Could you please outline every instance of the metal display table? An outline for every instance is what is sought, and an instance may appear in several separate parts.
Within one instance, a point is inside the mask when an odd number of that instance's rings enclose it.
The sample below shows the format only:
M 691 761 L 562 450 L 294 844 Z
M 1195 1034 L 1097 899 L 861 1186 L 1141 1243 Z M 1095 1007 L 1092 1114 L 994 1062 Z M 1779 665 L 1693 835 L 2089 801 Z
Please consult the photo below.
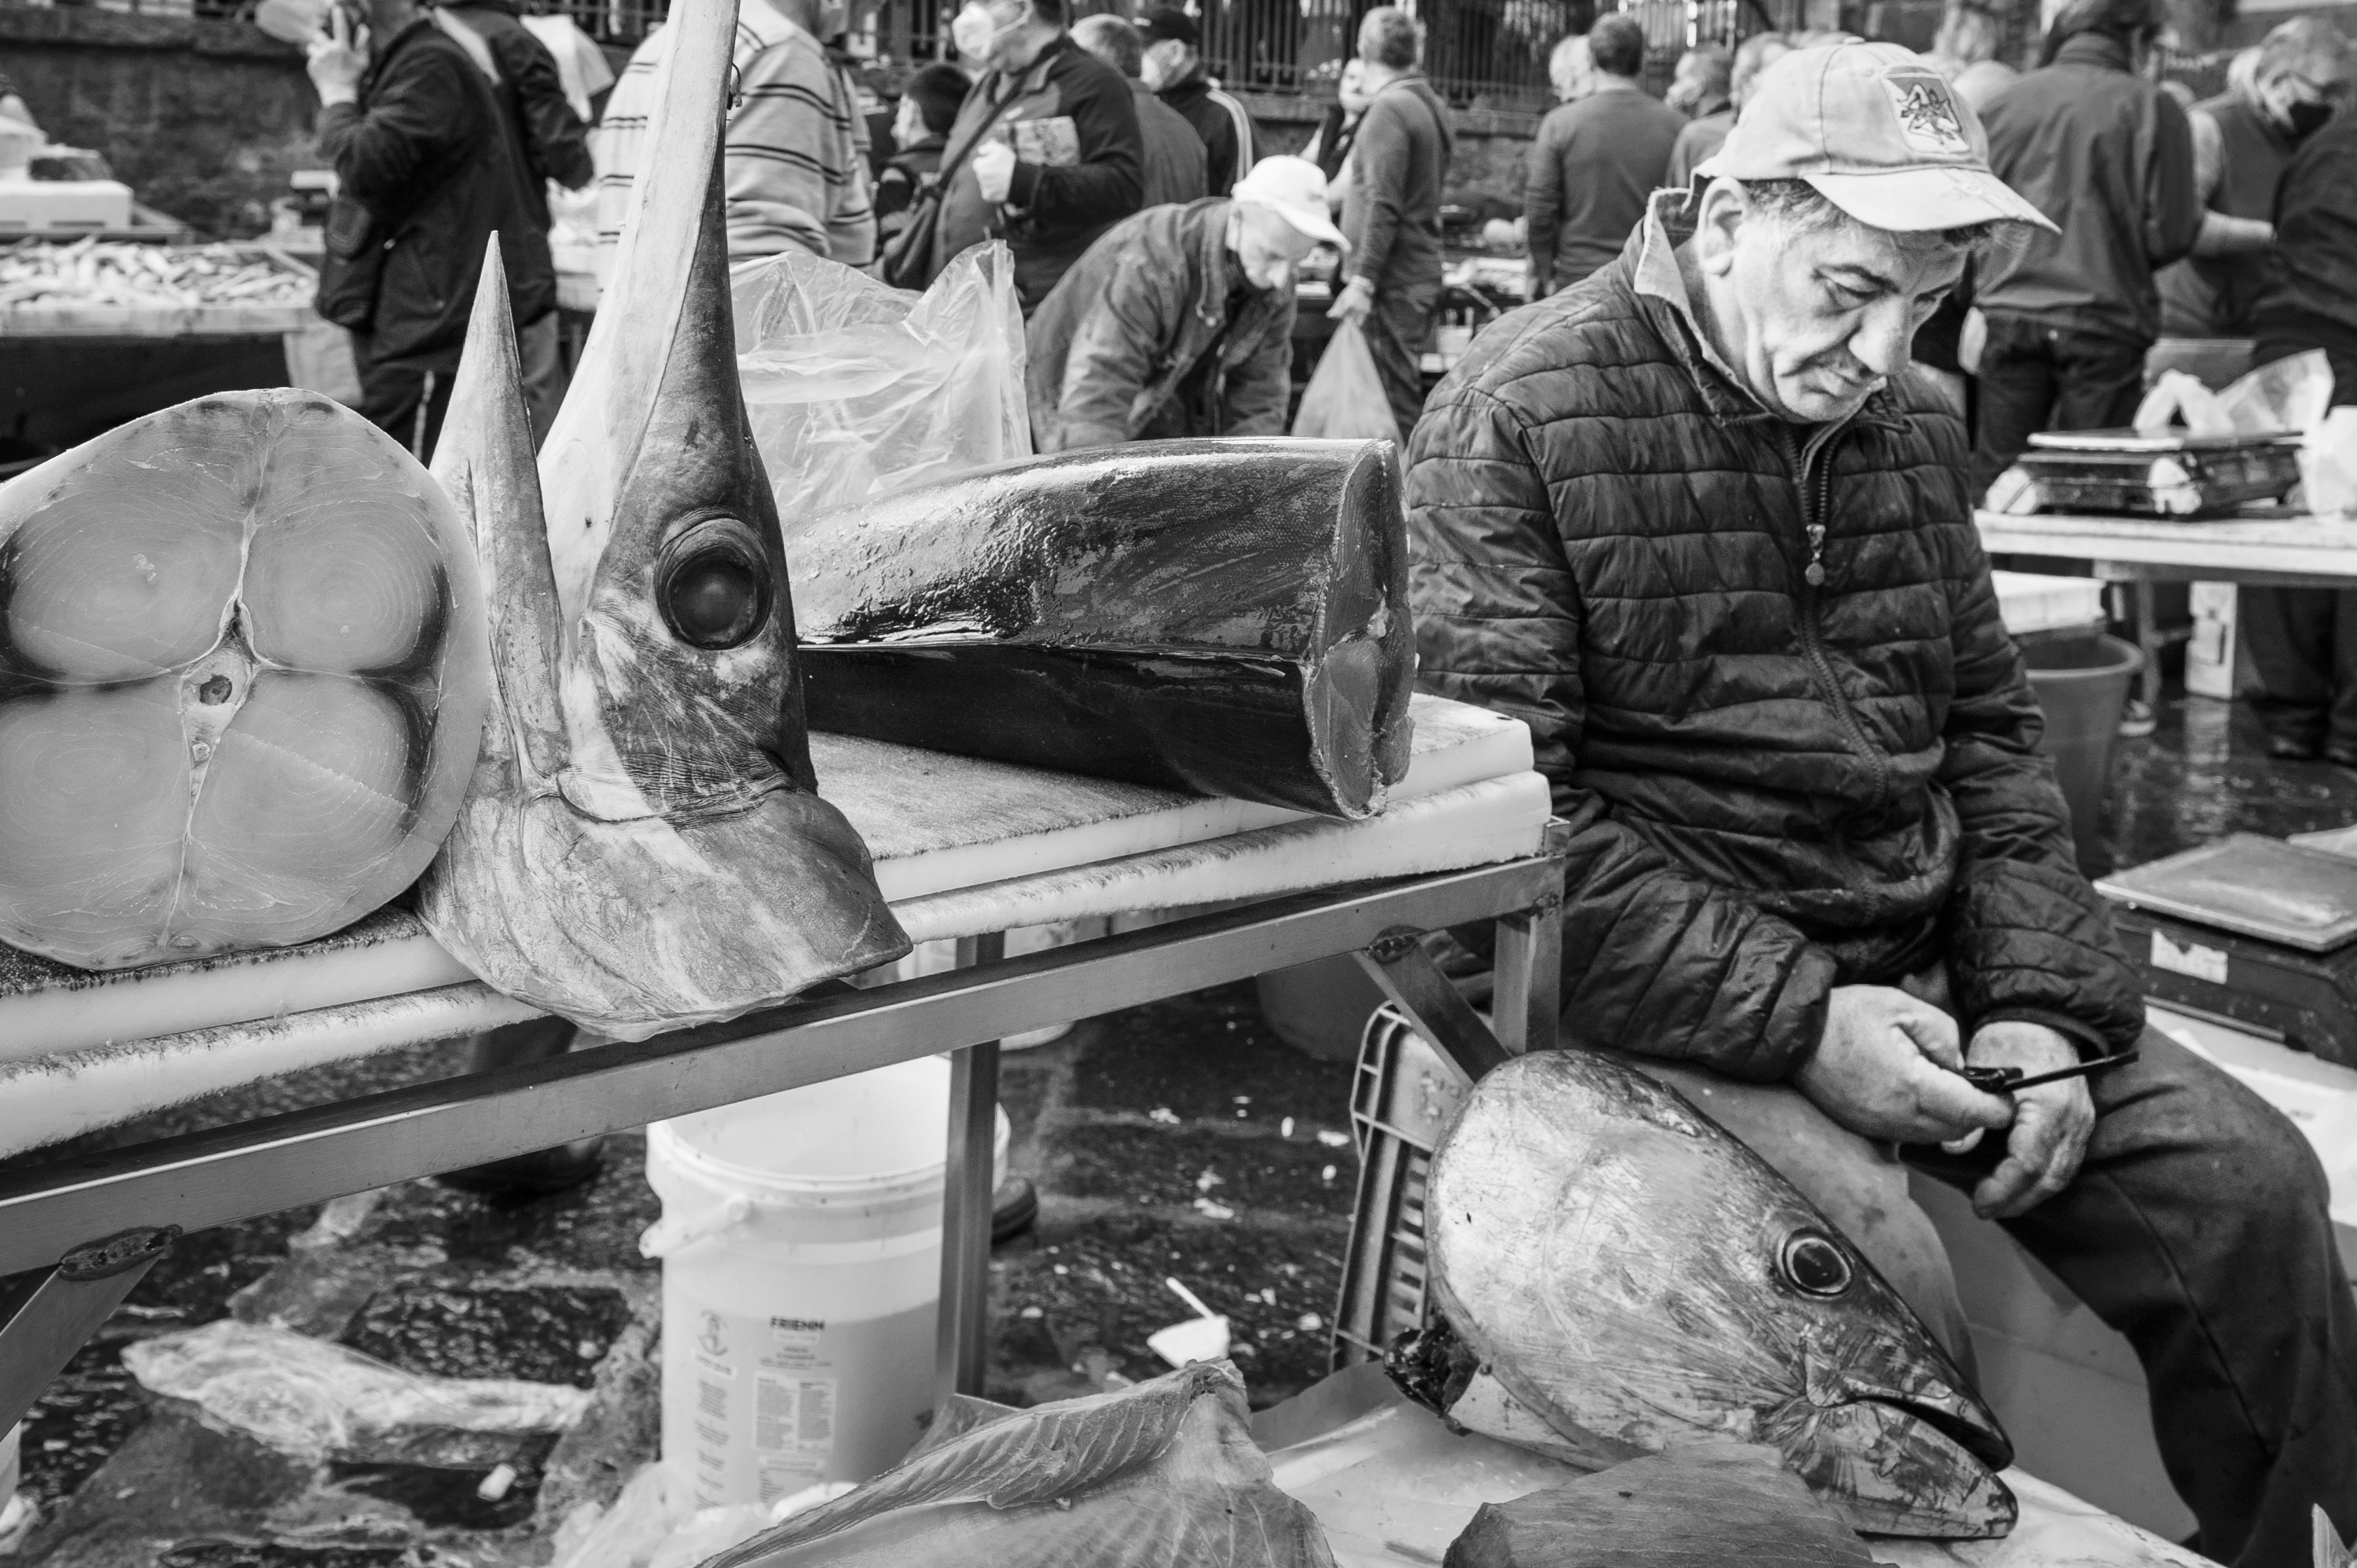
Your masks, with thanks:
M 2271 586 L 2357 587 L 2357 520 L 2312 516 L 2265 506 L 2226 519 L 2197 520 L 2059 514 L 2005 515 L 1983 510 L 1975 515 L 1984 547 L 1989 553 L 2040 556 L 2088 562 L 2095 578 L 2136 586 L 2138 641 L 2146 655 L 2141 692 L 2147 703 L 2157 703 L 2159 691 L 2159 639 L 2155 628 L 2153 586 L 2161 583 L 2218 582 Z
M 1552 825 L 1537 854 L 1478 867 L 1272 897 L 1049 951 L 1006 959 L 997 935 L 963 940 L 961 970 L 862 990 L 844 987 L 729 1022 L 412 1087 L 0 1174 L 0 1431 L 14 1423 L 178 1236 L 187 1232 L 506 1157 L 944 1051 L 953 1052 L 937 1366 L 939 1391 L 979 1392 L 986 1358 L 988 1261 L 998 1037 L 1121 1009 L 1351 951 L 1427 1036 L 1475 1076 L 1509 1054 L 1553 1046 L 1558 1009 L 1563 830 Z M 1463 999 L 1414 939 L 1424 931 L 1486 919 L 1498 922 L 1495 1032 Z M 408 997 L 347 1008 L 360 1028 L 370 1006 L 402 1008 Z

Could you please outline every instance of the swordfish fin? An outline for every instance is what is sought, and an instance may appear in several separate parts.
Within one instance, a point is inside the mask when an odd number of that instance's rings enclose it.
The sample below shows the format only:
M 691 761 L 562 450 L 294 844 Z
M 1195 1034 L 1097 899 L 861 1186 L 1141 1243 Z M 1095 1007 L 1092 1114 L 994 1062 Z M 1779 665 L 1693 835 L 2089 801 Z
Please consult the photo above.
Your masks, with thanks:
M 542 778 L 554 777 L 565 764 L 566 749 L 557 693 L 561 632 L 531 429 L 499 238 L 490 237 L 450 405 L 430 470 L 471 527 L 484 581 L 491 589 L 489 621 L 500 712 L 492 715 L 485 744 L 495 751 L 522 752 L 521 762 Z
M 676 353 L 694 349 L 681 340 L 699 232 L 707 214 L 705 182 L 690 175 L 717 166 L 736 28 L 737 0 L 675 0 L 665 28 L 671 38 L 658 70 L 655 101 L 641 144 L 645 162 L 634 182 L 609 285 L 602 298 L 575 379 L 542 452 L 542 478 L 558 585 L 568 628 L 583 611 L 612 526 L 616 503 L 644 441 L 667 366 Z M 733 371 L 733 331 L 727 344 Z

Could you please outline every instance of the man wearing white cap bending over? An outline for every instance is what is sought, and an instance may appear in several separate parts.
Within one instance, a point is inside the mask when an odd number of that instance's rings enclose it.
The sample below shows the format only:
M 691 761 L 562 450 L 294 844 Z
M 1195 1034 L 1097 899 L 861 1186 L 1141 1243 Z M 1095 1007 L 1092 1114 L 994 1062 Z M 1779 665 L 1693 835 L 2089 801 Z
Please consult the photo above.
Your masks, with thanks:
M 1564 1026 L 1577 1046 L 1619 1053 L 1681 1090 L 1811 1195 L 1970 1368 L 1970 1344 L 1940 1240 L 1910 1200 L 1901 1159 L 1961 1189 L 2131 1340 L 2147 1372 L 2159 1448 L 2216 1561 L 2280 1568 L 2307 1560 L 2311 1503 L 2357 1530 L 2357 1309 L 2334 1248 L 2324 1176 L 2300 1133 L 2254 1094 L 2145 1023 L 2138 979 L 2074 859 L 2068 810 L 2039 746 L 2041 716 L 2000 616 L 1969 508 L 1962 423 L 1910 364 L 1910 342 L 1977 249 L 2050 224 L 1991 173 L 1977 118 L 1930 64 L 1891 45 L 1846 43 L 1792 53 L 1763 72 L 1722 149 L 1687 189 L 1659 193 L 1617 263 L 1488 328 L 1433 396 L 1413 439 L 1407 484 L 1421 680 L 1431 690 L 1527 721 L 1571 839 L 1564 905 Z M 2101 1070 L 2011 1092 L 1984 1092 L 1957 1070 L 1968 1065 L 2040 1075 L 2111 1058 Z
M 1295 307 L 1294 266 L 1319 243 L 1347 247 L 1329 216 L 1324 177 L 1316 164 L 1292 156 L 1262 159 L 1226 198 L 1149 209 L 1124 220 L 1101 237 L 1059 283 L 1031 318 L 1027 336 L 1028 398 L 1036 447 L 1045 453 L 1143 439 L 1283 434 L 1286 428 Z

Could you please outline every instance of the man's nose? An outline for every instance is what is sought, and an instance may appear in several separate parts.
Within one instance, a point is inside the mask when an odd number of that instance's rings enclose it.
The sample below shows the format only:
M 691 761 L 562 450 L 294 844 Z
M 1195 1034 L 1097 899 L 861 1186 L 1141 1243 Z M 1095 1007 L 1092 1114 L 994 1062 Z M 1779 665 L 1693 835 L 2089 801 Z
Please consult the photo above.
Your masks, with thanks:
M 1889 378 L 1904 366 L 1910 355 L 1915 322 L 1904 298 L 1893 297 L 1880 302 L 1868 310 L 1847 347 L 1873 375 Z

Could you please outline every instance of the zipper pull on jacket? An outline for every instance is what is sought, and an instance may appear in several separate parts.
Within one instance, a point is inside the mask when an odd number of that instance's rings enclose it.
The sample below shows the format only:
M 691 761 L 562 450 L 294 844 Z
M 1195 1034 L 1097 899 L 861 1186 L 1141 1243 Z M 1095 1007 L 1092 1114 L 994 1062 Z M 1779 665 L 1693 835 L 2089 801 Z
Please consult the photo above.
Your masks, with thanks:
M 1811 524 L 1805 529 L 1810 547 L 1810 557 L 1803 574 L 1805 582 L 1812 587 L 1821 586 L 1825 581 L 1827 574 L 1823 562 L 1823 552 L 1826 531 L 1823 524 Z

